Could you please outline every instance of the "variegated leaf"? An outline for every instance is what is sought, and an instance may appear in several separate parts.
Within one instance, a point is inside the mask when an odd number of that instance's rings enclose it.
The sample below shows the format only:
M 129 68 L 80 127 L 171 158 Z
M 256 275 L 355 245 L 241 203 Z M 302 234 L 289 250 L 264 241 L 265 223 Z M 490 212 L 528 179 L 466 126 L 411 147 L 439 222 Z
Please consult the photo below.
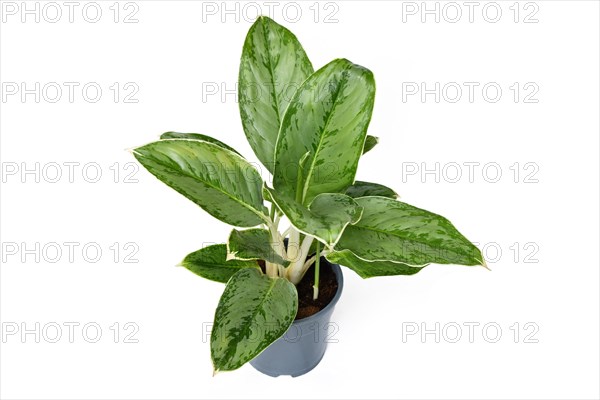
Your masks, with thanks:
M 379 142 L 379 138 L 374 136 L 368 135 L 367 135 L 364 146 L 363 150 L 363 154 L 365 154 L 375 147 Z
M 167 139 L 151 143 L 133 150 L 134 156 L 145 168 L 159 179 L 200 206 L 209 213 L 222 221 L 235 226 L 246 227 L 256 226 L 268 220 L 267 211 L 263 204 L 262 189 L 263 181 L 254 167 L 239 155 L 216 144 L 200 140 Z
M 175 132 L 169 131 L 171 132 L 166 132 L 161 135 L 159 139 L 188 139 L 205 141 L 213 143 L 218 145 L 231 151 L 236 153 L 241 156 L 241 154 L 237 151 L 231 147 L 217 139 L 206 135 L 195 133 L 185 133 Z
M 372 73 L 367 69 L 343 59 L 339 59 L 331 62 L 310 76 L 297 91 L 284 116 L 275 152 L 274 188 L 292 198 L 296 198 L 297 188 L 301 190 L 301 202 L 307 206 L 315 196 L 322 193 L 340 193 L 353 183 L 359 159 L 363 151 L 367 128 L 370 121 L 374 101 L 375 85 Z M 300 162 L 308 151 L 308 160 L 298 174 Z
M 194 273 L 204 278 L 223 283 L 227 282 L 231 276 L 241 269 L 246 268 L 258 268 L 257 261 L 227 260 L 227 249 L 225 243 L 208 246 L 189 254 L 183 260 L 180 265 Z
M 316 196 L 310 205 L 306 207 L 290 198 L 286 195 L 267 188 L 273 200 L 278 207 L 286 216 L 297 230 L 305 234 L 318 238 L 329 247 L 333 247 L 346 227 L 350 224 L 356 223 L 360 218 L 362 210 L 352 198 L 343 194 L 335 193 L 327 193 Z
M 243 127 L 247 138 L 258 159 L 266 166 L 269 171 L 273 173 L 275 147 L 282 118 L 294 93 L 306 78 L 313 73 L 313 68 L 301 45 L 291 32 L 267 17 L 261 15 L 249 30 L 244 44 L 239 71 L 239 108 Z
M 397 263 L 389 261 L 369 261 L 361 259 L 349 250 L 345 250 L 337 251 L 327 254 L 326 257 L 330 262 L 339 264 L 350 268 L 363 278 L 367 278 L 379 276 L 408 275 L 412 275 L 417 273 L 425 267 L 418 267 L 412 266 L 402 263 Z
M 367 196 L 379 196 L 386 197 L 394 199 L 398 198 L 398 194 L 391 189 L 383 185 L 375 183 L 360 181 L 355 181 L 354 184 L 347 188 L 345 194 L 351 197 L 355 198 Z
M 228 240 L 227 249 L 227 259 L 252 260 L 262 260 L 285 266 L 289 265 L 288 261 L 282 258 L 281 253 L 283 249 L 276 249 L 277 245 L 283 247 L 283 242 L 279 243 L 272 243 L 270 232 L 266 229 L 255 228 L 244 230 L 232 230 Z
M 231 277 L 221 297 L 216 312 L 211 337 L 211 355 L 215 372 L 235 370 L 252 359 L 285 333 L 296 317 L 298 306 L 298 298 L 295 286 L 287 280 L 282 278 L 270 278 L 257 269 L 245 269 L 239 271 Z
M 472 265 L 486 265 L 479 249 L 468 240 L 444 217 L 392 199 L 381 197 L 363 197 L 354 200 L 365 209 L 361 218 L 355 225 L 348 226 L 336 246 L 336 251 L 347 249 L 363 260 L 377 261 L 390 261 L 403 263 L 413 266 L 422 266 L 430 263 Z

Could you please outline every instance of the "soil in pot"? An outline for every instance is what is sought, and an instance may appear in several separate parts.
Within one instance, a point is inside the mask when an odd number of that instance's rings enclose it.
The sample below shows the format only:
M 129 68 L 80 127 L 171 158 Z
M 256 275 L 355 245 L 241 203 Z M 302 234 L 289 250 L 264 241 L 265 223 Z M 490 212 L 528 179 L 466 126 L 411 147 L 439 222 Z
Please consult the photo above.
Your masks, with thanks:
M 308 270 L 298 285 L 296 286 L 299 300 L 298 311 L 295 319 L 297 320 L 305 318 L 317 313 L 328 305 L 334 297 L 338 288 L 337 280 L 330 263 L 326 259 L 322 257 L 320 261 L 319 294 L 317 299 L 313 301 L 314 269 L 314 263 Z M 265 267 L 264 262 L 260 259 L 259 264 L 265 273 Z
M 327 306 L 331 301 L 337 292 L 338 286 L 336 278 L 330 264 L 323 257 L 320 263 L 319 294 L 317 299 L 313 301 L 314 269 L 314 263 L 309 269 L 297 286 L 299 301 L 299 305 L 296 320 L 308 317 L 318 312 Z

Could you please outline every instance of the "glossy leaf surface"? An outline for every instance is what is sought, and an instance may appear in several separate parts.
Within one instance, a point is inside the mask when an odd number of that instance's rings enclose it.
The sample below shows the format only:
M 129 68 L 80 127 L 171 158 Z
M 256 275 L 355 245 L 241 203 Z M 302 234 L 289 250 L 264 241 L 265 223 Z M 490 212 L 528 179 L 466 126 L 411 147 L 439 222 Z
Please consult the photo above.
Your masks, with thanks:
M 160 136 L 160 139 L 188 139 L 205 141 L 213 143 L 218 145 L 240 155 L 241 157 L 241 154 L 231 147 L 217 139 L 206 135 L 195 133 L 166 132 Z
M 255 229 L 239 230 L 233 230 L 229 237 L 227 246 L 228 250 L 227 259 L 256 260 L 263 260 L 285 266 L 290 263 L 283 259 L 280 254 L 281 249 L 274 248 L 274 246 L 283 245 L 278 243 L 271 243 L 271 236 L 268 230 L 256 228 Z
M 296 37 L 288 30 L 267 17 L 262 16 L 257 19 L 248 32 L 243 49 L 239 71 L 239 109 L 243 127 L 247 138 L 256 155 L 269 171 L 273 172 L 275 146 L 284 113 L 295 92 L 309 75 L 313 73 L 313 68 L 305 52 Z
M 370 121 L 374 101 L 375 85 L 372 73 L 367 69 L 343 59 L 339 59 L 331 62 L 310 76 L 297 91 L 284 116 L 275 154 L 274 188 L 292 198 L 296 198 L 297 187 L 301 189 L 301 202 L 307 206 L 315 196 L 322 193 L 340 193 L 353 183 L 359 159 L 363 151 L 367 128 Z M 299 174 L 299 164 L 308 152 L 308 157 Z
M 423 267 L 416 267 L 401 263 L 396 263 L 389 261 L 370 261 L 364 260 L 358 257 L 349 250 L 343 250 L 328 254 L 326 257 L 330 262 L 342 265 L 351 269 L 363 278 L 367 278 L 381 276 L 406 275 L 413 275 L 421 271 Z
M 379 138 L 374 136 L 368 135 L 367 135 L 363 150 L 363 154 L 365 154 L 375 147 L 379 142 Z
M 223 283 L 227 282 L 231 276 L 241 269 L 246 268 L 258 268 L 257 261 L 227 260 L 227 249 L 225 243 L 208 246 L 187 255 L 181 263 L 182 266 L 196 274 L 207 279 Z
M 383 185 L 375 183 L 360 181 L 355 181 L 354 184 L 347 188 L 345 194 L 351 197 L 355 198 L 367 196 L 379 196 L 386 197 L 394 199 L 398 198 L 397 193 L 393 190 Z
M 263 223 L 266 219 L 266 209 L 263 204 L 262 189 L 262 180 L 257 170 L 241 156 L 213 143 L 196 140 L 167 139 L 151 143 L 133 150 L 135 157 L 145 168 L 163 182 L 200 206 L 209 213 L 222 221 L 235 226 L 250 227 Z
M 308 208 L 283 194 L 270 190 L 270 194 L 275 203 L 287 217 L 295 228 L 305 234 L 318 238 L 330 247 L 335 245 L 343 231 L 349 224 L 356 223 L 360 218 L 362 211 L 361 207 L 350 197 L 342 194 L 332 193 L 321 194 L 314 198 Z
M 348 249 L 361 259 L 373 261 L 379 260 L 399 262 L 414 266 L 422 266 L 430 263 L 472 265 L 485 265 L 480 250 L 468 240 L 444 217 L 392 199 L 381 197 L 363 197 L 354 200 L 365 209 L 361 218 L 355 225 L 348 226 L 339 241 L 336 250 Z
M 215 372 L 235 370 L 256 356 L 273 342 L 285 333 L 294 320 L 298 309 L 298 298 L 295 286 L 284 278 L 270 278 L 257 269 L 245 269 L 237 272 L 229 281 L 221 297 L 216 312 L 211 337 L 211 355 Z

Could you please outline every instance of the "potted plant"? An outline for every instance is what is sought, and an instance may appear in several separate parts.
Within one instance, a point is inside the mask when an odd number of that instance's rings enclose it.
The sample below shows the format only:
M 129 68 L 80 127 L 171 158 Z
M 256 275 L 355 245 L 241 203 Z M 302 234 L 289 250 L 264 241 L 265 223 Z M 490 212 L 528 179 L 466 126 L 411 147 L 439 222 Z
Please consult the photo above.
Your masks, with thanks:
M 181 265 L 200 276 L 226 284 L 215 314 L 210 346 L 214 372 L 235 370 L 250 361 L 254 367 L 269 375 L 301 375 L 317 365 L 325 350 L 325 343 L 306 334 L 308 323 L 327 323 L 344 285 L 339 263 L 363 277 L 415 274 L 429 264 L 486 265 L 481 252 L 445 218 L 399 201 L 394 190 L 379 184 L 354 180 L 359 159 L 377 144 L 378 138 L 366 135 L 374 103 L 375 85 L 371 71 L 344 59 L 336 59 L 315 72 L 301 45 L 293 34 L 267 17 L 259 17 L 250 29 L 244 44 L 239 73 L 239 108 L 246 137 L 257 156 L 272 176 L 272 187 L 266 184 L 258 169 L 231 147 L 214 138 L 202 134 L 167 132 L 159 140 L 134 149 L 133 154 L 149 172 L 223 222 L 242 229 L 233 229 L 226 243 L 205 247 L 186 256 Z M 290 223 L 283 232 L 278 228 L 283 219 Z M 293 331 L 292 339 L 282 336 Z

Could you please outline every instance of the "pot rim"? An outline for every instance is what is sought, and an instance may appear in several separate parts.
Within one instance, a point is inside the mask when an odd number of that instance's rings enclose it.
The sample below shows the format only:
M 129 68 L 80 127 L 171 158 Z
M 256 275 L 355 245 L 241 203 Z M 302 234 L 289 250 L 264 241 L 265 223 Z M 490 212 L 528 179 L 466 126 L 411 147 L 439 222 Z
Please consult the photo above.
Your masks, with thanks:
M 336 277 L 337 283 L 338 285 L 336 293 L 327 306 L 320 310 L 316 313 L 302 319 L 294 320 L 293 324 L 301 324 L 310 323 L 320 318 L 324 314 L 333 309 L 339 300 L 341 296 L 343 289 L 344 283 L 342 270 L 339 264 L 335 264 L 330 262 L 324 257 L 321 258 L 321 263 L 324 261 L 331 265 L 333 271 Z

